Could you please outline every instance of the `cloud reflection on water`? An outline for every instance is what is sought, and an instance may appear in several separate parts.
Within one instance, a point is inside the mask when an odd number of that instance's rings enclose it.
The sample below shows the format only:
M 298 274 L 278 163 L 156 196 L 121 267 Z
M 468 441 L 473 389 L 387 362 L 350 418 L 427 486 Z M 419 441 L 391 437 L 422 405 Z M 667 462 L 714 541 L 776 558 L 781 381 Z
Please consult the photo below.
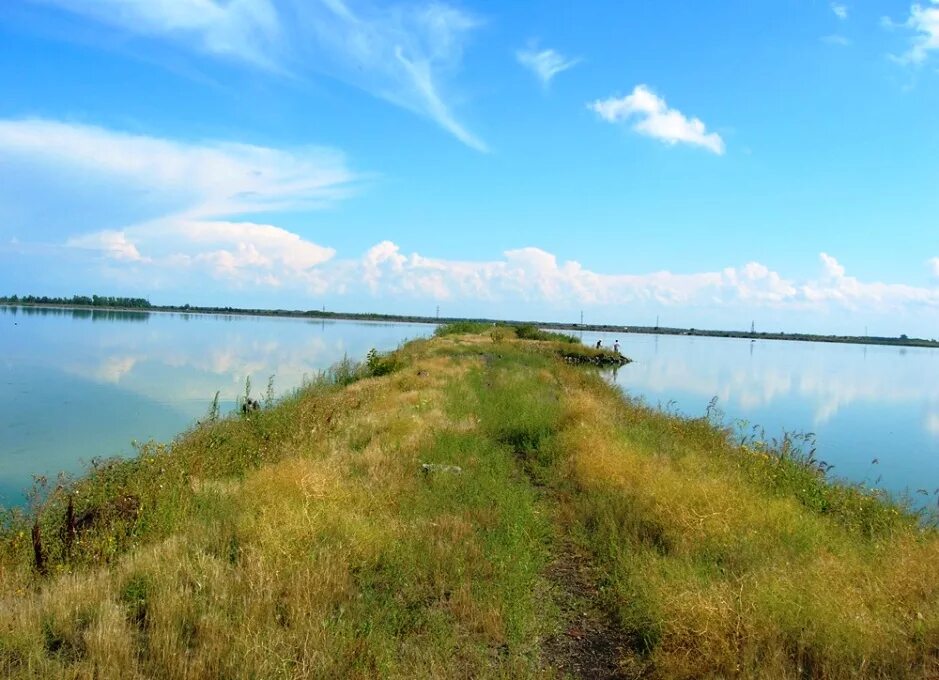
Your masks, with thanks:
M 131 440 L 169 440 L 204 415 L 217 390 L 224 411 L 234 408 L 235 399 L 244 392 L 245 380 L 250 375 L 254 397 L 262 397 L 273 374 L 275 394 L 290 392 L 308 378 L 346 356 L 361 360 L 369 349 L 390 350 L 406 339 L 429 335 L 434 329 L 430 325 L 341 322 L 313 322 L 303 319 L 167 314 L 136 315 L 131 324 L 119 315 L 68 314 L 61 311 L 17 315 L 0 306 L 0 372 L 12 406 L 0 411 L 0 431 L 5 433 L 0 449 L 0 502 L 19 503 L 34 474 L 55 475 L 58 471 L 78 472 L 91 457 L 132 453 Z
M 200 413 L 218 390 L 223 401 L 232 401 L 244 391 L 245 379 L 251 377 L 253 393 L 264 392 L 269 376 L 274 376 L 275 393 L 282 394 L 298 387 L 306 379 L 345 357 L 361 358 L 372 346 L 388 350 L 405 338 L 430 334 L 432 327 L 425 325 L 398 325 L 340 322 L 312 322 L 308 320 L 240 317 L 238 323 L 227 323 L 229 316 L 148 314 L 145 331 L 137 324 L 111 323 L 103 333 L 98 326 L 80 323 L 88 314 L 62 315 L 57 309 L 53 316 L 57 321 L 42 317 L 41 324 L 51 323 L 47 329 L 39 328 L 27 345 L 16 348 L 21 363 L 50 368 L 93 382 L 111 385 L 189 414 Z M 64 323 L 71 325 L 69 343 L 62 343 L 58 332 L 46 332 Z M 22 326 L 20 333 L 30 333 Z
M 939 350 L 799 342 L 629 334 L 584 333 L 584 341 L 592 343 L 601 338 L 607 346 L 619 339 L 623 352 L 635 361 L 616 372 L 615 380 L 630 394 L 653 404 L 666 404 L 690 416 L 702 416 L 709 401 L 715 396 L 728 424 L 747 424 L 761 428 L 768 437 L 777 437 L 783 432 L 815 432 L 818 457 L 835 466 L 833 475 L 900 494 L 925 486 L 939 487 L 939 356 Z M 914 503 L 926 502 L 917 496 Z
M 695 348 L 693 361 L 672 348 L 660 353 L 638 352 L 637 361 L 619 374 L 619 382 L 628 388 L 646 393 L 667 393 L 677 391 L 698 395 L 705 399 L 717 396 L 721 403 L 730 403 L 747 412 L 767 407 L 782 399 L 797 398 L 811 406 L 816 426 L 828 422 L 844 408 L 860 402 L 902 404 L 939 403 L 939 381 L 926 379 L 929 367 L 939 369 L 939 354 L 929 350 L 901 353 L 894 348 L 876 348 L 866 356 L 853 346 L 824 344 L 822 352 L 806 348 L 807 343 L 787 343 L 788 347 L 774 347 L 767 353 L 757 342 L 754 356 L 746 355 L 725 342 L 725 347 Z M 693 342 L 699 345 L 701 339 L 695 338 Z

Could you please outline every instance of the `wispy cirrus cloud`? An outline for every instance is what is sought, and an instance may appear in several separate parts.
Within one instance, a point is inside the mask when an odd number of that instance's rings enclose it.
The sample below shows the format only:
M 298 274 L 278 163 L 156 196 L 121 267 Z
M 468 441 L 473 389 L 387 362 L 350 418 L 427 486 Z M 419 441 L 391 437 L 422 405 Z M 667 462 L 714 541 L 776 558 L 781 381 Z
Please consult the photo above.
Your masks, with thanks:
M 459 121 L 448 102 L 448 80 L 459 68 L 464 49 L 471 35 L 481 24 L 479 18 L 445 3 L 419 3 L 411 5 L 379 5 L 363 0 L 354 3 L 341 0 L 323 0 L 316 2 L 301 0 L 280 0 L 285 6 L 285 13 L 292 15 L 294 53 L 308 68 L 338 78 L 395 104 L 431 119 L 466 145 L 479 151 L 488 151 L 487 144 Z
M 334 250 L 314 243 L 274 225 L 232 220 L 245 215 L 314 209 L 335 203 L 348 195 L 357 180 L 339 151 L 311 146 L 288 150 L 224 142 L 189 143 L 57 121 L 29 119 L 0 121 L 0 206 L 27 205 L 20 216 L 0 223 L 0 232 L 21 240 L 41 238 L 47 243 L 59 243 L 67 249 L 95 253 L 118 265 L 178 268 L 201 268 L 218 276 L 277 284 L 280 276 L 299 277 L 334 256 Z M 61 206 L 54 216 L 39 208 L 45 200 Z M 74 193 L 82 194 L 77 211 L 64 209 Z M 125 208 L 114 213 L 112 205 Z
M 849 14 L 847 6 L 845 4 L 836 2 L 832 2 L 830 5 L 831 11 L 835 14 L 837 18 L 843 21 L 848 19 Z
M 933 276 L 939 279 L 939 257 L 934 257 L 929 259 L 927 263 Z
M 471 148 L 485 152 L 487 145 L 460 121 L 452 109 L 450 80 L 460 67 L 463 50 L 480 21 L 469 13 L 438 1 L 385 5 L 366 0 L 235 0 L 225 3 L 214 0 L 32 0 L 44 4 L 51 5 L 135 36 L 168 42 L 178 48 L 254 67 L 293 79 L 324 75 L 346 82 L 384 100 L 428 118 Z
M 891 55 L 894 60 L 900 63 L 917 65 L 925 62 L 932 52 L 939 50 L 939 0 L 931 0 L 930 4 L 926 5 L 915 3 L 911 6 L 909 18 L 902 22 L 895 22 L 888 17 L 883 17 L 881 24 L 888 29 L 909 29 L 912 33 L 909 50 L 900 55 Z
M 347 167 L 344 155 L 335 149 L 311 146 L 288 150 L 229 142 L 185 142 L 112 130 L 96 126 L 41 119 L 0 120 L 0 158 L 5 159 L 9 181 L 21 173 L 38 170 L 48 175 L 74 173 L 87 177 L 99 177 L 114 184 L 145 191 L 148 196 L 159 196 L 151 211 L 171 210 L 191 216 L 212 217 L 316 206 L 344 198 L 357 178 Z
M 589 103 L 588 107 L 600 116 L 604 121 L 612 123 L 633 123 L 632 128 L 637 133 L 658 139 L 670 145 L 683 144 L 701 147 L 721 156 L 725 151 L 724 141 L 719 134 L 707 131 L 705 124 L 698 118 L 689 118 L 676 109 L 669 108 L 665 100 L 645 85 L 637 85 L 631 94 L 620 98 L 614 97 Z
M 233 0 L 227 3 L 219 3 L 212 0 L 32 0 L 40 4 L 53 5 L 130 33 L 148 37 L 169 39 L 177 43 L 212 55 L 230 58 L 266 68 L 277 68 L 282 57 L 281 48 L 282 26 L 276 7 L 271 0 Z
M 556 75 L 577 65 L 581 60 L 577 58 L 568 58 L 553 49 L 538 49 L 536 44 L 532 43 L 527 48 L 516 51 L 516 58 L 520 64 L 531 71 L 541 82 L 545 86 L 549 85 L 551 81 Z
M 840 34 L 830 34 L 822 38 L 822 41 L 827 44 L 839 47 L 849 47 L 853 42 L 848 38 Z

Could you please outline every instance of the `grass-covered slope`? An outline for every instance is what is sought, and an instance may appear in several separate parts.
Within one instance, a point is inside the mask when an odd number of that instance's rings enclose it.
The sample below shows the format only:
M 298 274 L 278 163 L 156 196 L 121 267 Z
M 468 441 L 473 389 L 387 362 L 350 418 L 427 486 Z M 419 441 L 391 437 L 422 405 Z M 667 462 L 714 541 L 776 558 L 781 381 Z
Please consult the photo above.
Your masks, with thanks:
M 361 367 L 344 366 L 272 408 L 201 425 L 169 446 L 146 445 L 136 460 L 100 465 L 85 479 L 51 495 L 34 518 L 11 516 L 0 538 L 0 676 L 18 678 L 565 677 L 933 677 L 939 673 L 939 537 L 902 509 L 853 488 L 829 485 L 806 461 L 756 444 L 743 449 L 705 420 L 682 420 L 625 399 L 595 371 L 566 356 L 572 344 L 557 338 L 518 339 L 514 330 L 490 330 L 417 341 Z

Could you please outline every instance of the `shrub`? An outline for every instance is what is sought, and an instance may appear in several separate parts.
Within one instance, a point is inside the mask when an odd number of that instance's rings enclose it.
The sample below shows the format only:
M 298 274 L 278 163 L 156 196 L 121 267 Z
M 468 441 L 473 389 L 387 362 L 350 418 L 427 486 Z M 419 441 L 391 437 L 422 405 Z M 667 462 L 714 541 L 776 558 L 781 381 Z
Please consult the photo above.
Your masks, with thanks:
M 400 368 L 400 360 L 396 352 L 392 352 L 385 354 L 379 353 L 376 349 L 372 348 L 368 353 L 366 357 L 366 364 L 368 372 L 371 376 L 382 376 L 392 373 Z
M 575 336 L 567 334 L 542 330 L 531 324 L 515 325 L 516 336 L 521 339 L 548 341 L 553 341 L 571 344 L 578 343 L 581 341 Z
M 477 334 L 482 333 L 491 328 L 493 324 L 484 322 L 472 321 L 458 321 L 438 326 L 435 330 L 434 335 L 438 337 L 457 334 Z

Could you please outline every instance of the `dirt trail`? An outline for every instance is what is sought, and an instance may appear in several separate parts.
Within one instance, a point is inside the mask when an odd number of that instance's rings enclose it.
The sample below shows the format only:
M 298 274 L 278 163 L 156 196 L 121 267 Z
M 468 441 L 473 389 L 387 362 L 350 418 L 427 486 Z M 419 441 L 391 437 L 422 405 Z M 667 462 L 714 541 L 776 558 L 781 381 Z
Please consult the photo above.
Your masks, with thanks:
M 643 677 L 642 667 L 621 665 L 623 658 L 629 658 L 630 639 L 600 605 L 595 572 L 588 557 L 579 552 L 570 542 L 565 542 L 554 561 L 548 567 L 546 575 L 553 588 L 555 601 L 564 623 L 559 633 L 546 639 L 544 647 L 547 663 L 564 677 L 587 678 L 599 680 Z

